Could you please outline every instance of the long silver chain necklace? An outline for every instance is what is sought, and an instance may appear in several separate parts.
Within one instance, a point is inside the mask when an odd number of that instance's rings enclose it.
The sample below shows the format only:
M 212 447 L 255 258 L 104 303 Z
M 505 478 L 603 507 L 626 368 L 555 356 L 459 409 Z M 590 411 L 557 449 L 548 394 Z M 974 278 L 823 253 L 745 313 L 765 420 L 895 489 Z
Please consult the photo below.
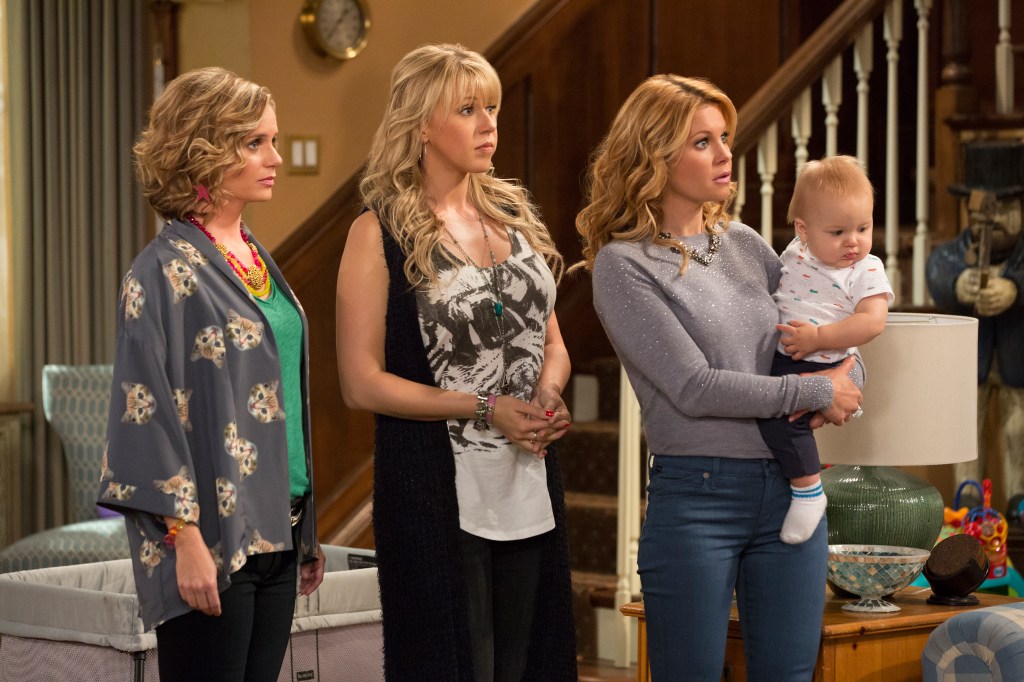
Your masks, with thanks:
M 468 263 L 484 276 L 487 287 L 492 295 L 491 306 L 501 344 L 501 352 L 502 368 L 499 383 L 499 390 L 504 393 L 507 388 L 506 381 L 507 363 L 507 341 L 505 331 L 504 311 L 500 275 L 500 269 L 490 242 L 487 229 L 482 217 L 478 212 L 478 219 L 488 251 L 491 263 L 490 277 L 475 261 L 466 251 L 454 236 L 451 231 L 446 228 L 449 237 L 458 250 Z M 512 237 L 506 228 L 510 243 L 512 242 Z
M 691 259 L 705 266 L 711 265 L 718 251 L 721 241 L 720 234 L 715 233 L 708 236 L 708 249 L 706 253 L 685 244 L 679 239 L 670 233 L 664 232 L 659 232 L 658 237 L 662 239 L 671 240 L 675 242 L 676 246 L 669 247 L 672 252 L 677 253 L 687 253 Z

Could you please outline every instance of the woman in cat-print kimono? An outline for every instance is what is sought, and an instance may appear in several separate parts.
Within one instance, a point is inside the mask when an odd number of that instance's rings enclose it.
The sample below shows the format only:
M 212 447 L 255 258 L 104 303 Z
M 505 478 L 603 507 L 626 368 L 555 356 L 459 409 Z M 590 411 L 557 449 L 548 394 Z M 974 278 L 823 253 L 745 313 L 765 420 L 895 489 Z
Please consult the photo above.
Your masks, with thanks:
M 140 182 L 149 202 L 168 222 L 136 258 L 122 282 L 107 446 L 98 503 L 125 514 L 142 620 L 147 628 L 156 627 L 161 680 L 276 680 L 287 647 L 299 575 L 299 594 L 311 594 L 323 579 L 323 560 L 316 538 L 309 431 L 307 327 L 303 311 L 276 265 L 240 220 L 247 203 L 270 200 L 280 157 L 276 149 L 277 125 L 274 104 L 268 91 L 220 68 L 191 71 L 172 81 L 152 106 L 148 124 L 134 148 Z

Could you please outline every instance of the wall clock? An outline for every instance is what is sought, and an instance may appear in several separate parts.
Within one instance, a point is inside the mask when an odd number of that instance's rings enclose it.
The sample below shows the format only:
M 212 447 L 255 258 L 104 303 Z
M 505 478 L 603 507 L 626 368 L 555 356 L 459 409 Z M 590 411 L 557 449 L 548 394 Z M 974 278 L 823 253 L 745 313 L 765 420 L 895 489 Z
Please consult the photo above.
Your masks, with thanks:
M 370 26 L 369 14 L 364 0 L 306 0 L 300 15 L 300 21 L 307 39 L 318 54 L 341 60 L 349 59 L 356 56 L 365 47 Z

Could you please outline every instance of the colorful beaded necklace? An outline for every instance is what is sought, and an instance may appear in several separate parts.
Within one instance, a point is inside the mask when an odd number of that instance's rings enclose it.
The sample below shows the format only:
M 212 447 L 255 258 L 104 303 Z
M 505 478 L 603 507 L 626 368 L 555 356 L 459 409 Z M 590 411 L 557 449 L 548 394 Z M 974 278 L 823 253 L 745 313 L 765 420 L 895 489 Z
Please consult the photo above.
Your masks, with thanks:
M 254 264 L 249 267 L 244 266 L 238 258 L 225 246 L 217 241 L 214 237 L 195 217 L 190 215 L 186 219 L 203 232 L 237 275 L 243 282 L 250 293 L 258 298 L 265 299 L 271 292 L 271 281 L 266 264 L 260 256 L 256 247 L 249 239 L 240 225 L 239 230 L 241 237 L 252 253 Z

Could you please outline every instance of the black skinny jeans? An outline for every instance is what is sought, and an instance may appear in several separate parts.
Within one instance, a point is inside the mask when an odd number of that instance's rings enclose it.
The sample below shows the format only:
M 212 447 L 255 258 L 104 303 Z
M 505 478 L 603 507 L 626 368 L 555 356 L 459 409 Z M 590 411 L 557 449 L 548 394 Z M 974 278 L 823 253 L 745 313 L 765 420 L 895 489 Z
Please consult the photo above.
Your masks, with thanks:
M 475 677 L 476 682 L 520 682 L 525 671 L 536 604 L 536 593 L 542 555 L 547 534 L 518 540 L 504 541 L 487 540 L 460 530 L 462 562 L 466 585 L 470 635 Z
M 156 629 L 160 680 L 166 682 L 276 682 L 287 649 L 297 591 L 297 573 L 296 550 L 249 556 L 245 565 L 231 576 L 232 582 L 228 589 L 220 593 L 222 615 L 214 617 L 195 610 L 165 622 Z

